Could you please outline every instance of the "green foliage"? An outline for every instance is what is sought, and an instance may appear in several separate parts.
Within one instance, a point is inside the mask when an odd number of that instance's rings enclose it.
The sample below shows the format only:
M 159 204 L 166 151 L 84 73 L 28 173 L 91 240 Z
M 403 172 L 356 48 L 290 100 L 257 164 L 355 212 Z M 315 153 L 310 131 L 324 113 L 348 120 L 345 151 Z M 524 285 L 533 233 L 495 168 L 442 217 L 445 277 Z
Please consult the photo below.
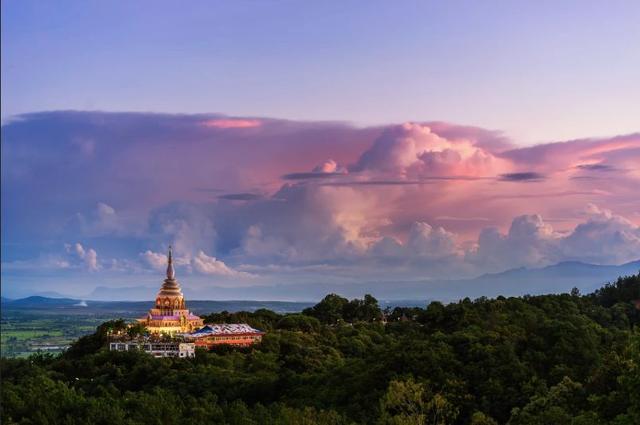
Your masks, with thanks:
M 425 423 L 427 419 L 427 405 L 424 386 L 413 381 L 413 379 L 409 379 L 405 381 L 400 381 L 394 380 L 390 382 L 387 391 L 381 399 L 380 406 L 381 413 L 379 421 L 380 425 L 393 424 L 421 425 Z
M 377 303 L 373 297 L 350 301 L 333 294 L 302 314 L 281 315 L 265 310 L 253 312 L 219 313 L 207 316 L 207 321 L 243 321 L 268 331 L 259 345 L 242 349 L 227 347 L 211 352 L 199 351 L 194 359 L 157 359 L 140 352 L 110 352 L 103 349 L 110 334 L 130 330 L 123 321 L 106 322 L 92 335 L 79 339 L 63 356 L 35 355 L 27 359 L 1 359 L 2 386 L 0 419 L 2 423 L 185 424 L 207 423 L 226 424 L 468 424 L 481 425 L 508 424 L 636 425 L 640 423 L 640 333 L 634 304 L 630 302 L 638 286 L 638 276 L 625 278 L 590 295 L 569 294 L 469 300 L 449 304 L 431 303 L 424 309 L 396 309 L 388 314 L 388 323 L 382 324 Z
M 476 412 L 471 416 L 470 425 L 497 425 L 497 422 L 483 413 L 481 412 Z
M 335 324 L 344 319 L 343 315 L 345 307 L 349 304 L 348 300 L 336 294 L 329 294 L 319 303 L 313 307 L 304 310 L 303 313 L 316 318 L 324 324 Z
M 513 425 L 538 424 L 571 424 L 577 412 L 582 412 L 586 406 L 586 393 L 583 387 L 580 383 L 573 382 L 570 378 L 564 377 L 561 382 L 541 394 L 534 395 L 524 407 L 514 409 L 509 424 Z
M 255 328 L 265 331 L 272 330 L 277 322 L 282 318 L 282 316 L 272 311 L 265 309 L 259 309 L 253 312 L 241 311 L 232 313 L 225 311 L 202 316 L 205 323 L 246 323 Z
M 276 327 L 278 329 L 307 332 L 317 332 L 321 326 L 320 322 L 316 318 L 301 314 L 291 314 L 284 317 L 277 322 Z
M 386 392 L 381 399 L 380 406 L 381 414 L 378 422 L 382 425 L 416 425 L 427 424 L 442 425 L 453 424 L 460 410 L 439 393 L 433 394 L 425 388 L 424 384 L 416 383 L 411 377 L 405 381 L 392 380 Z
M 97 331 L 93 334 L 81 337 L 73 344 L 65 354 L 66 357 L 77 358 L 90 354 L 95 353 L 101 349 L 106 345 L 110 335 L 121 333 L 127 333 L 128 325 L 123 319 L 119 319 L 106 322 L 98 326 Z
M 596 291 L 591 296 L 597 303 L 606 307 L 610 307 L 617 303 L 622 302 L 624 303 L 633 302 L 640 299 L 640 274 L 637 275 L 618 278 L 616 282 L 608 284 Z
M 313 307 L 304 310 L 302 314 L 317 318 L 321 323 L 325 324 L 334 325 L 340 322 L 345 322 L 352 323 L 360 321 L 368 322 L 379 321 L 382 319 L 382 312 L 377 301 L 373 296 L 366 294 L 363 299 L 354 299 L 350 301 L 335 294 L 329 294 L 319 303 Z
M 136 323 L 129 325 L 129 326 L 126 330 L 127 335 L 130 337 L 135 337 L 143 335 L 148 334 L 148 331 L 145 325 L 141 323 Z

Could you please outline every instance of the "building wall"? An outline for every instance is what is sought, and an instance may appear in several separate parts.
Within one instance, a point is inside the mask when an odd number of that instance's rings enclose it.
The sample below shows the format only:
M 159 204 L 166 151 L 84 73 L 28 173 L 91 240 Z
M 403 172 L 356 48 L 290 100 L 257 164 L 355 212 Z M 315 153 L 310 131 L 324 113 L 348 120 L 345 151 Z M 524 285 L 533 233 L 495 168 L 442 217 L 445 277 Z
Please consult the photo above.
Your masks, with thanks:
M 202 326 L 202 320 L 188 320 L 184 326 L 179 320 L 172 321 L 166 320 L 162 321 L 158 320 L 149 320 L 146 318 L 138 319 L 138 322 L 144 324 L 150 333 L 165 333 L 172 334 L 192 331 Z
M 195 343 L 184 343 L 172 342 L 168 343 L 162 342 L 130 342 L 110 342 L 109 347 L 110 351 L 143 351 L 156 357 L 178 357 L 182 358 L 195 357 Z
M 182 327 L 178 324 L 179 325 L 157 325 L 151 324 L 146 326 L 149 332 L 152 333 L 156 334 L 163 333 L 173 334 L 183 332 L 183 331 Z
M 197 347 L 210 348 L 214 346 L 221 345 L 250 346 L 261 341 L 262 336 L 260 333 L 255 335 L 215 335 L 202 337 L 195 339 L 195 346 Z

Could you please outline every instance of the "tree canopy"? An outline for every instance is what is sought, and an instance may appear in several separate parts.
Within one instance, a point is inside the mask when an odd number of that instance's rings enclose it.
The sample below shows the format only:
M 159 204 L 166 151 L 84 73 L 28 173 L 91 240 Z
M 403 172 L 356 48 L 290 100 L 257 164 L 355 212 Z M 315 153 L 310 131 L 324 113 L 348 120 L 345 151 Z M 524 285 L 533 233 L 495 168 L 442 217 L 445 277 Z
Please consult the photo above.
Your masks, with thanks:
M 640 282 L 640 275 L 620 279 L 589 295 L 567 294 L 468 300 L 447 304 L 433 302 L 423 308 L 388 311 L 385 321 L 374 297 L 349 301 L 333 293 L 302 313 L 282 315 L 266 310 L 208 315 L 206 321 L 245 321 L 267 332 L 261 343 L 250 348 L 200 351 L 194 359 L 156 359 L 141 352 L 109 352 L 104 348 L 109 332 L 123 331 L 124 322 L 112 321 L 99 326 L 95 334 L 80 339 L 62 356 L 36 354 L 26 359 L 1 359 L 0 368 L 2 379 L 1 423 L 46 424 L 58 423 L 73 424 L 186 424 L 207 423 L 234 424 L 594 424 L 627 425 L 640 423 L 640 335 L 636 303 Z

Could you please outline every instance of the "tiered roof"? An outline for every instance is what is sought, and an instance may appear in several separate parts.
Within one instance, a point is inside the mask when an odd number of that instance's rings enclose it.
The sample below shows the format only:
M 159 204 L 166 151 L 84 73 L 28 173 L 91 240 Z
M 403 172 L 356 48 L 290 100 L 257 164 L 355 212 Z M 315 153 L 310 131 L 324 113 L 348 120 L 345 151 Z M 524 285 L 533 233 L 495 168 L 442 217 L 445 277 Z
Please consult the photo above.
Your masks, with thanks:
M 182 316 L 178 315 L 154 315 L 152 314 L 148 316 L 153 320 L 180 320 Z M 189 314 L 184 316 L 189 320 L 195 320 L 199 319 L 199 316 L 195 315 L 194 314 L 190 312 Z
M 158 298 L 167 297 L 171 298 L 176 297 L 183 298 L 183 296 L 179 282 L 176 279 L 176 275 L 173 263 L 172 254 L 172 250 L 171 245 L 169 248 L 168 261 L 166 273 L 166 277 L 160 290 L 157 296 Z
M 186 332 L 196 329 L 203 325 L 203 320 L 199 317 L 188 310 L 179 283 L 176 278 L 176 274 L 173 264 L 172 250 L 170 245 L 169 250 L 166 277 L 157 295 L 154 307 L 150 309 L 146 317 L 137 320 L 142 323 L 153 333 L 163 333 Z
M 197 337 L 221 335 L 237 335 L 260 334 L 265 333 L 252 327 L 247 324 L 208 324 L 189 335 L 193 337 Z

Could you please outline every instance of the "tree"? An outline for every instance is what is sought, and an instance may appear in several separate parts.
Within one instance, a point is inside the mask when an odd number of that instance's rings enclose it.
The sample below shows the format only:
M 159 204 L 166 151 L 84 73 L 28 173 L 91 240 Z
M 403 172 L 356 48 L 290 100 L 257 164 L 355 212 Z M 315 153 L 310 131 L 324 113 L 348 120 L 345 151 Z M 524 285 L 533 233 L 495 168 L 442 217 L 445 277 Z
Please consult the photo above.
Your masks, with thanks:
M 129 337 L 135 337 L 144 335 L 149 333 L 146 327 L 143 323 L 141 323 L 137 322 L 129 326 L 127 330 L 127 333 Z
M 127 332 L 127 323 L 122 319 L 117 319 L 100 324 L 95 333 L 80 338 L 66 351 L 65 356 L 70 357 L 79 357 L 96 352 L 107 345 L 108 339 L 111 335 Z
M 458 409 L 449 402 L 442 394 L 438 393 L 431 395 L 423 384 L 415 382 L 412 377 L 403 381 L 395 380 L 391 381 L 385 394 L 380 401 L 380 408 L 381 412 L 379 424 L 384 425 L 422 425 L 426 424 L 439 425 L 453 424 L 458 414 Z
M 414 381 L 412 377 L 406 380 L 394 380 L 390 382 L 386 392 L 380 401 L 380 409 L 381 413 L 379 421 L 379 425 L 421 425 L 426 424 L 427 416 L 427 407 L 425 390 L 423 385 Z
M 608 284 L 594 292 L 591 296 L 597 303 L 606 307 L 610 307 L 619 302 L 624 302 L 626 303 L 640 301 L 640 273 L 636 275 L 618 278 L 616 282 Z
M 343 320 L 343 314 L 345 306 L 350 301 L 336 294 L 329 294 L 313 307 L 303 310 L 303 314 L 317 318 L 321 323 L 328 324 L 335 324 L 342 320 Z
M 475 412 L 471 417 L 470 425 L 498 425 L 498 423 L 490 417 L 481 412 Z
M 376 321 L 380 321 L 382 318 L 382 312 L 379 306 L 377 299 L 369 294 L 365 294 L 361 308 L 360 319 L 361 320 L 369 322 Z
M 626 372 L 618 378 L 623 391 L 628 395 L 630 401 L 629 406 L 625 415 L 625 419 L 629 419 L 629 423 L 640 423 L 640 331 L 636 328 L 631 343 L 628 348 L 628 360 L 626 365 L 628 368 Z
M 319 330 L 320 326 L 320 322 L 316 318 L 301 314 L 291 314 L 285 316 L 277 322 L 276 327 L 278 329 L 283 329 L 295 331 L 311 332 L 315 332 Z
M 570 425 L 574 417 L 578 416 L 584 410 L 586 401 L 585 392 L 583 386 L 567 377 L 564 377 L 561 382 L 551 388 L 546 393 L 533 396 L 527 404 L 521 409 L 517 408 L 513 411 L 512 416 L 509 422 L 510 425 L 541 424 Z

